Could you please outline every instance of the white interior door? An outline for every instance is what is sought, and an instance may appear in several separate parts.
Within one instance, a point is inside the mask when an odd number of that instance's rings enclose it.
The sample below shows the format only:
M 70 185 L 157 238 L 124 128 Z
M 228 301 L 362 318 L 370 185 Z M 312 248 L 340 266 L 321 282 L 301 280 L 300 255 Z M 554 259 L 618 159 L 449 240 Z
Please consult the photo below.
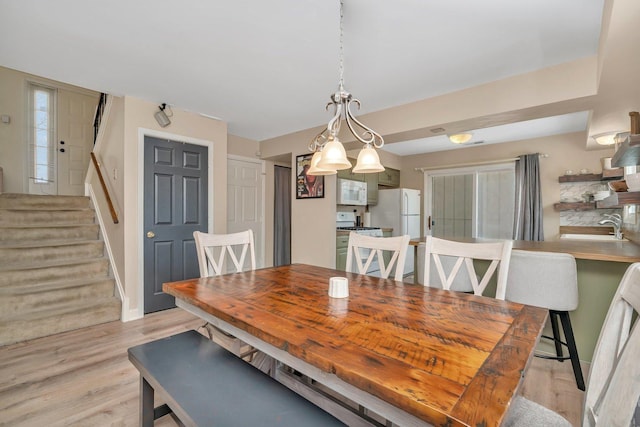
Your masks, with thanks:
M 58 195 L 84 195 L 84 182 L 90 160 L 90 153 L 93 147 L 93 121 L 98 98 L 86 94 L 59 89 L 57 98 L 58 110 L 57 169 Z
M 243 231 L 249 229 L 253 230 L 255 246 L 257 267 L 264 267 L 264 213 L 263 166 L 261 161 L 255 161 L 229 156 L 227 163 L 227 232 L 230 233 Z

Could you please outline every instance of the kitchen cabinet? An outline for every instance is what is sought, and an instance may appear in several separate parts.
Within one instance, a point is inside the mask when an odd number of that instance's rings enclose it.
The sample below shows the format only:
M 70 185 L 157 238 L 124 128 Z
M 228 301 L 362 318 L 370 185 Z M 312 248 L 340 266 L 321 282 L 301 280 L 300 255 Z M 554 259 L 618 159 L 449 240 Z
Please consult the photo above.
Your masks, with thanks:
M 369 173 L 365 175 L 365 181 L 367 184 L 367 204 L 370 206 L 377 205 L 378 201 L 378 173 Z
M 349 233 L 344 233 L 336 235 L 336 269 L 342 271 L 346 271 L 346 262 L 348 247 Z
M 363 182 L 365 182 L 365 174 L 361 173 L 353 173 L 351 168 L 347 169 L 339 170 L 337 172 L 337 178 L 346 179 Z M 357 162 L 353 159 L 349 159 L 353 165 Z
M 386 167 L 384 172 L 378 172 L 378 185 L 381 186 L 393 188 L 400 188 L 400 171 L 392 168 Z

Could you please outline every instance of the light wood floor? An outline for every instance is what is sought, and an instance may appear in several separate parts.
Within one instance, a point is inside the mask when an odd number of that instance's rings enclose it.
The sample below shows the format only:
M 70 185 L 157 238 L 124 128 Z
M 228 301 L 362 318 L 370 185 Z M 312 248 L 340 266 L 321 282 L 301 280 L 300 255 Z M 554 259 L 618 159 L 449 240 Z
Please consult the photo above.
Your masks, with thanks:
M 51 426 L 114 426 L 121 427 L 138 425 L 138 409 L 139 381 L 138 372 L 128 360 L 126 351 L 129 347 L 200 326 L 203 322 L 178 308 L 148 315 L 143 319 L 126 323 L 112 322 L 0 348 L 0 426 Z M 534 358 L 523 388 L 523 395 L 562 414 L 575 425 L 579 425 L 583 393 L 576 388 L 570 364 Z M 177 425 L 170 416 L 166 416 L 156 422 L 156 426 L 165 427 Z M 583 372 L 588 372 L 586 365 Z

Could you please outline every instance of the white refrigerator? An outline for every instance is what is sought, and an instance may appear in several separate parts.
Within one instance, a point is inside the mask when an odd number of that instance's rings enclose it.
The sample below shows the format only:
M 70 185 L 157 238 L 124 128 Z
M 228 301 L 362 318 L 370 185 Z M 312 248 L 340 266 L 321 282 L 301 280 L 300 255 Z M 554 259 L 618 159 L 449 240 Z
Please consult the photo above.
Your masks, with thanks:
M 398 236 L 407 234 L 413 239 L 421 238 L 421 195 L 420 190 L 400 188 L 396 189 L 380 189 L 378 195 L 378 204 L 370 207 L 371 217 L 371 225 L 376 227 L 389 228 L 393 229 L 392 236 Z M 414 251 L 412 247 L 408 247 L 404 273 L 405 275 L 412 274 L 414 270 Z

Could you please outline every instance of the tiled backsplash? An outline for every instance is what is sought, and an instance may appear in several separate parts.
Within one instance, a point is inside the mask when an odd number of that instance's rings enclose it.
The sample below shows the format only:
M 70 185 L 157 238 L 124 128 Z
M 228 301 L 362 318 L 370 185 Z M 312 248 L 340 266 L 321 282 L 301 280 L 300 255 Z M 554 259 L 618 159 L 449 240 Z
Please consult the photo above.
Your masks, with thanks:
M 578 211 L 574 210 L 560 211 L 560 226 L 597 226 L 599 221 L 603 219 L 603 215 L 617 213 L 622 214 L 622 209 L 594 209 L 596 210 Z M 560 186 L 560 197 L 562 202 L 584 201 L 583 196 L 586 193 L 596 194 L 599 191 L 608 190 L 607 184 L 599 182 L 575 182 L 573 183 L 562 183 Z

